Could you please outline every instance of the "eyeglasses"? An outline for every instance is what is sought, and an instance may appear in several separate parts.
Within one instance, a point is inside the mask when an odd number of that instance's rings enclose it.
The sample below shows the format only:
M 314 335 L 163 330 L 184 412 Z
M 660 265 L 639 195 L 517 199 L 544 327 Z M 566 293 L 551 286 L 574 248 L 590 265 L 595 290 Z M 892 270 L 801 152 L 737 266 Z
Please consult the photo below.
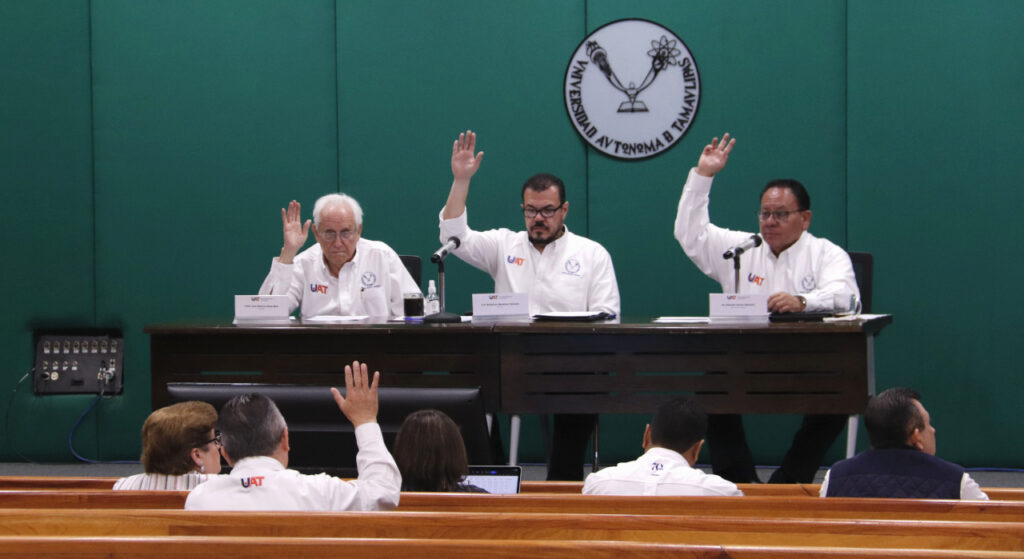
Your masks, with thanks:
M 338 232 L 332 230 L 328 230 L 320 233 L 319 235 L 322 240 L 328 243 L 332 243 L 339 237 L 345 241 L 350 240 L 357 235 L 356 231 L 350 230 L 345 230 Z
M 219 430 L 215 430 L 215 434 L 214 438 L 210 439 L 210 440 L 203 443 L 203 446 L 213 443 L 217 445 L 218 447 L 222 447 L 222 435 Z
M 563 207 L 564 204 L 556 207 L 546 207 L 541 209 L 537 209 L 532 207 L 523 207 L 523 213 L 526 218 L 532 218 L 536 217 L 538 213 L 545 218 L 550 218 Z
M 783 222 L 787 221 L 790 215 L 799 213 L 805 210 L 777 210 L 773 211 L 769 210 L 758 210 L 756 214 L 760 222 L 767 222 L 773 215 L 777 222 Z

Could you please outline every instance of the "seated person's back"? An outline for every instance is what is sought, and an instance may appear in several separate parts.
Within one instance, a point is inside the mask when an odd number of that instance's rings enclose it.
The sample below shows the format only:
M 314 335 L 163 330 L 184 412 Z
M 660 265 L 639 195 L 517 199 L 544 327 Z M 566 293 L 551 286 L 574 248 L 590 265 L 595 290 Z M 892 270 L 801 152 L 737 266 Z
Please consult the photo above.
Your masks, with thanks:
M 142 453 L 141 457 L 144 473 L 119 479 L 112 488 L 116 490 L 190 490 L 206 481 L 208 477 L 219 473 L 221 468 L 219 450 L 221 437 L 215 430 L 218 418 L 216 410 L 209 403 L 194 401 L 176 403 L 153 411 L 145 421 L 142 430 Z
M 864 414 L 864 421 L 872 448 L 852 458 L 837 462 L 827 473 L 820 490 L 820 497 L 836 497 L 934 498 L 987 500 L 987 496 L 962 467 L 934 456 L 936 451 L 935 430 L 917 392 L 906 388 L 891 388 L 871 398 Z
M 643 438 L 644 454 L 635 461 L 623 463 L 590 474 L 586 479 L 583 490 L 583 494 L 636 495 L 737 496 L 742 494 L 735 484 L 715 475 L 707 474 L 693 467 L 700 451 L 707 428 L 707 415 L 694 398 L 680 397 L 669 401 L 659 407 L 651 423 L 646 426 Z
M 394 456 L 402 477 L 402 491 L 441 492 L 487 492 L 481 488 L 462 482 L 469 470 L 466 450 L 459 428 L 451 418 L 439 410 L 429 409 L 415 412 L 406 417 L 395 438 Z
M 342 397 L 336 389 L 331 389 L 338 406 L 355 427 L 358 479 L 346 481 L 324 474 L 306 475 L 287 469 L 289 447 L 287 425 L 273 401 L 259 394 L 247 394 L 235 397 L 225 404 L 221 411 L 219 423 L 223 438 L 223 456 L 233 468 L 229 475 L 214 477 L 191 492 L 186 501 L 185 508 L 199 510 L 390 510 L 398 505 L 401 480 L 397 466 L 385 447 L 380 428 L 376 422 L 378 373 L 374 374 L 372 385 L 368 382 L 367 367 L 356 362 L 346 368 L 346 396 Z

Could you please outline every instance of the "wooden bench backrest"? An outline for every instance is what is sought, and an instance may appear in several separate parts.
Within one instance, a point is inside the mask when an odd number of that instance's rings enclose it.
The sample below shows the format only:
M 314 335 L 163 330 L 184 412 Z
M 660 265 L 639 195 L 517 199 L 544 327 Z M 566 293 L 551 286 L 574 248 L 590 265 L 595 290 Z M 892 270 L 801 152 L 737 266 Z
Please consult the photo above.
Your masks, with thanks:
M 742 545 L 873 547 L 936 549 L 976 549 L 1024 551 L 1024 523 L 867 520 L 813 520 L 651 515 L 595 515 L 528 513 L 443 513 L 375 512 L 321 513 L 241 512 L 206 512 L 175 510 L 140 510 L 116 509 L 84 512 L 76 509 L 0 509 L 0 536 L 88 536 L 105 537 L 150 536 L 323 537 L 426 538 L 538 540 L 603 540 L 671 543 L 694 545 Z
M 649 514 L 826 518 L 858 518 L 942 520 L 1024 521 L 1024 502 L 985 502 L 891 499 L 811 499 L 800 497 L 631 497 L 543 494 L 497 495 L 423 493 L 403 493 L 398 509 L 410 511 L 467 512 L 519 512 Z M 183 508 L 187 492 L 157 491 L 66 490 L 62 491 L 0 491 L 0 508 L 123 508 L 178 509 Z
M 97 490 L 72 490 L 0 490 L 0 508 L 76 508 L 81 509 L 104 508 L 174 509 L 182 509 L 188 493 L 183 491 L 129 491 Z
M 519 559 L 526 557 L 557 559 L 643 557 L 647 559 L 719 559 L 725 557 L 736 559 L 861 559 L 897 556 L 912 559 L 1001 559 L 1020 556 L 1015 552 L 964 550 L 901 550 L 828 547 L 703 546 L 635 542 L 503 540 L 282 538 L 252 537 L 166 537 L 94 538 L 72 537 L 63 538 L 14 536 L 0 538 L 0 557 L 107 559 L 111 557 L 140 557 L 155 559 L 205 556 L 212 554 L 260 559 L 335 559 L 340 556 L 430 559 Z
M 118 478 L 112 477 L 69 477 L 47 476 L 0 476 L 0 490 L 12 490 L 111 489 Z M 820 484 L 738 484 L 739 488 L 748 496 L 802 496 L 819 497 Z M 570 481 L 522 481 L 521 492 L 525 494 L 541 493 L 579 494 L 582 492 L 583 483 Z M 983 489 L 992 500 L 1024 500 L 1024 488 L 987 487 Z
M 960 501 L 899 499 L 811 499 L 804 497 L 634 497 L 544 494 L 495 495 L 403 493 L 398 509 L 411 511 L 514 512 L 596 513 L 740 516 L 823 518 L 857 518 L 947 520 L 1024 521 L 1024 502 Z

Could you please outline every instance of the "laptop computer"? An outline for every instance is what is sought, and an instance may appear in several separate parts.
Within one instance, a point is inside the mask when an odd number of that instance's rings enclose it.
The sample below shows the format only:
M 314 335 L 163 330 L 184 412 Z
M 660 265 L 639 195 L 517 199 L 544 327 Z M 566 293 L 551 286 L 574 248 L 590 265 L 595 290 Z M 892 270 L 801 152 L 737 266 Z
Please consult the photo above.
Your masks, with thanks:
M 492 494 L 515 494 L 519 492 L 522 470 L 520 466 L 496 465 L 470 465 L 468 475 L 464 478 L 464 482 L 481 488 Z

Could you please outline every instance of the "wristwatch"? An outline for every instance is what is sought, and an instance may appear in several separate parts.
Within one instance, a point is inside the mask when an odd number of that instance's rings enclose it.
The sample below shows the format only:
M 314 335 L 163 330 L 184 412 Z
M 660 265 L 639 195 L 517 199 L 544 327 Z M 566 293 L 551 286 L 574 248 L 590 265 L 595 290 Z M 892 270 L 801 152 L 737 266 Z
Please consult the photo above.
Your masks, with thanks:
M 796 295 L 797 300 L 801 303 L 802 306 L 801 311 L 806 310 L 807 306 L 807 301 L 805 297 L 801 295 Z

